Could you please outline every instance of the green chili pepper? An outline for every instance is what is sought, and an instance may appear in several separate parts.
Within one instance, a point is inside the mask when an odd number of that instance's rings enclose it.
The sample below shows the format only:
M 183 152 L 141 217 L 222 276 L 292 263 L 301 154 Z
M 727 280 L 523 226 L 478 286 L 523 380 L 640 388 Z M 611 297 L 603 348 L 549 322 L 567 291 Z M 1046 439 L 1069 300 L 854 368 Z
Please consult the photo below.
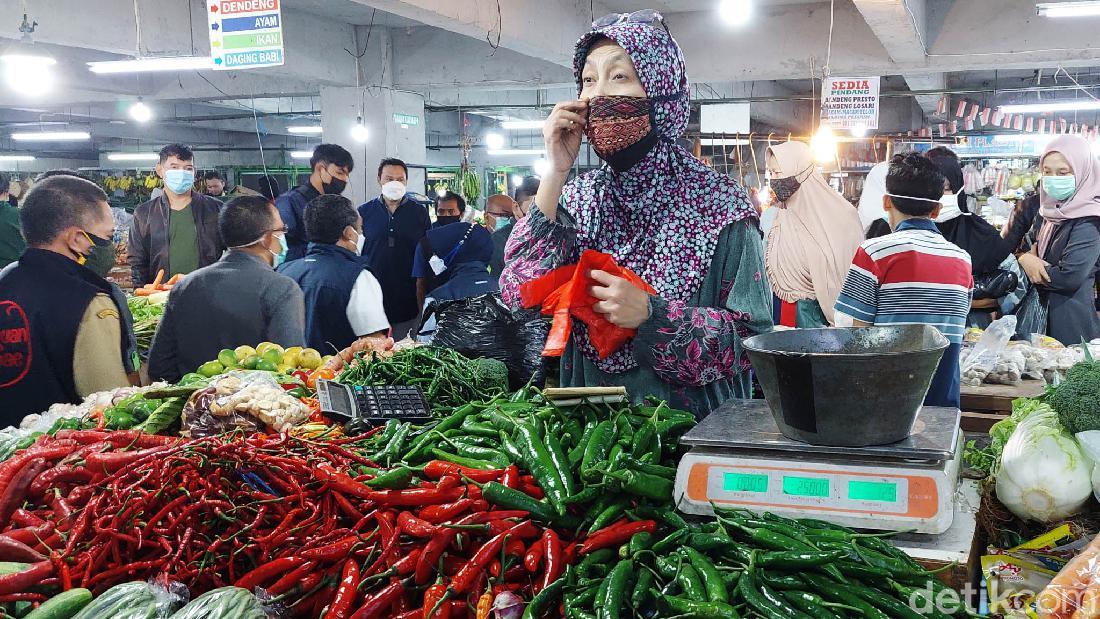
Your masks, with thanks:
M 691 599 L 698 601 L 709 601 L 708 594 L 698 571 L 688 563 L 681 563 L 676 577 L 676 581 L 684 595 Z
M 646 605 L 651 601 L 650 590 L 656 583 L 656 578 L 653 572 L 645 567 L 639 570 L 635 585 L 630 597 L 630 605 L 635 609 L 639 609 Z
M 815 619 L 839 619 L 836 614 L 832 613 L 825 605 L 825 601 L 817 595 L 801 591 L 790 590 L 779 592 L 779 595 L 794 607 L 809 615 Z
M 729 601 L 728 594 L 723 580 L 717 568 L 707 557 L 697 550 L 689 546 L 681 547 L 681 552 L 689 561 L 691 565 L 698 573 L 702 581 L 708 600 L 712 602 L 721 602 L 725 603 Z
M 488 461 L 470 458 L 447 452 L 437 448 L 431 448 L 430 453 L 437 459 L 442 460 L 466 467 L 483 470 L 489 470 L 502 468 L 498 463 Z
M 555 433 L 547 433 L 545 442 L 550 459 L 557 471 L 560 480 L 565 491 L 565 497 L 572 496 L 576 491 L 576 487 L 571 468 L 563 450 L 560 442 Z
M 600 598 L 600 606 L 597 610 L 597 616 L 601 619 L 618 619 L 625 604 L 627 594 L 627 590 L 630 586 L 633 575 L 633 563 L 629 560 L 620 560 L 607 577 L 607 587 L 602 598 Z
M 652 591 L 652 595 L 657 596 L 678 616 L 689 617 L 700 619 L 739 619 L 740 616 L 734 607 L 728 604 L 698 601 L 675 596 L 660 596 L 659 592 Z
M 548 499 L 560 515 L 565 515 L 565 499 L 569 494 L 544 442 L 539 437 L 535 429 L 527 423 L 519 423 L 516 427 L 519 451 L 526 456 L 527 467 L 545 493 Z
M 606 460 L 612 447 L 615 443 L 617 431 L 615 424 L 612 420 L 604 420 L 599 423 L 593 432 L 585 449 L 580 468 L 583 477 L 585 471 Z
M 540 591 L 531 601 L 526 607 L 522 615 L 522 619 L 536 619 L 542 617 L 549 609 L 554 602 L 561 596 L 566 584 L 566 579 L 560 577 L 552 583 Z
M 403 489 L 409 486 L 414 476 L 413 471 L 407 467 L 402 466 L 383 473 L 372 479 L 365 482 L 365 485 L 374 489 Z
M 674 484 L 672 480 L 631 470 L 608 471 L 603 474 L 621 482 L 623 491 L 636 495 L 657 500 L 667 501 L 671 500 Z

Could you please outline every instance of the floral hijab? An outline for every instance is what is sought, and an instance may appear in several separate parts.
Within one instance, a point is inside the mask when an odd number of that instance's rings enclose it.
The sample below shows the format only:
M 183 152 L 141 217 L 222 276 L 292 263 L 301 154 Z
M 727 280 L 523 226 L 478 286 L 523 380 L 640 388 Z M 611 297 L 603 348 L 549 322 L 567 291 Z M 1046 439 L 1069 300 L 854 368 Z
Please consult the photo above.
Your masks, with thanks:
M 574 60 L 575 79 L 581 89 L 581 76 L 588 51 L 598 39 L 607 38 L 622 46 L 631 58 L 651 104 L 651 123 L 661 139 L 641 161 L 625 172 L 617 172 L 608 165 L 572 180 L 563 191 L 562 205 L 576 220 L 579 247 L 612 254 L 619 265 L 631 269 L 656 290 L 658 296 L 668 300 L 687 301 L 699 290 L 709 270 L 721 231 L 731 223 L 758 216 L 743 188 L 732 179 L 711 169 L 674 142 L 685 132 L 691 112 L 685 62 L 680 47 L 665 29 L 648 24 L 622 23 L 592 31 L 579 39 Z M 583 354 L 605 373 L 622 373 L 637 367 L 631 343 L 601 361 L 582 329 L 576 331 L 576 340 Z

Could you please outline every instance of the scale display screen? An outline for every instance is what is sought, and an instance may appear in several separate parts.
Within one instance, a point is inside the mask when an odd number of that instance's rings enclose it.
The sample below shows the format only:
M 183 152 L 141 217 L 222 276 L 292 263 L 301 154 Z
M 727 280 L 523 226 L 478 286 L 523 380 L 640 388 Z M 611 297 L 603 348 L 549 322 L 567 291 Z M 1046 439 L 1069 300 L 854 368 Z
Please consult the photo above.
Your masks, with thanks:
M 744 492 L 765 493 L 768 489 L 769 479 L 768 475 L 760 474 L 751 474 L 735 473 L 725 472 L 723 479 L 723 489 L 727 491 Z
M 787 495 L 803 497 L 819 497 L 824 498 L 829 496 L 830 483 L 828 478 L 801 477 L 784 476 L 782 482 L 783 493 Z
M 853 500 L 896 503 L 898 499 L 898 488 L 896 483 L 855 481 L 848 481 L 848 497 Z

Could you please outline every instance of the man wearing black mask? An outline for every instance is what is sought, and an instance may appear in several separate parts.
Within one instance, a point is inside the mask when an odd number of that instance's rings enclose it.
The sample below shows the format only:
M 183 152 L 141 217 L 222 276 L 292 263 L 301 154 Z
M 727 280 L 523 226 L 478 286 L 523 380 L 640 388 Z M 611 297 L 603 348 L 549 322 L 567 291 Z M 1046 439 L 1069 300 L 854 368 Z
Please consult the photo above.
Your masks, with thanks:
M 461 196 L 449 191 L 438 199 L 436 206 L 436 220 L 432 227 L 436 228 L 461 221 L 466 209 L 466 202 Z
M 276 199 L 275 204 L 287 229 L 286 238 L 288 250 L 284 261 L 288 262 L 306 256 L 308 242 L 306 235 L 304 213 L 308 204 L 319 195 L 340 195 L 344 190 L 355 165 L 352 156 L 346 149 L 334 144 L 320 144 L 314 150 L 310 162 L 312 171 L 308 183 L 291 189 Z
M 84 266 L 95 247 L 110 247 L 114 224 L 105 194 L 92 182 L 62 174 L 36 183 L 20 211 L 21 226 L 29 247 L 18 260 L 0 272 L 0 347 L 0 399 L 5 405 L 0 413 L 0 425 L 18 424 L 25 415 L 42 412 L 57 402 L 77 403 L 93 392 L 130 385 L 125 369 L 125 339 L 120 318 L 121 309 L 111 294 L 110 284 Z

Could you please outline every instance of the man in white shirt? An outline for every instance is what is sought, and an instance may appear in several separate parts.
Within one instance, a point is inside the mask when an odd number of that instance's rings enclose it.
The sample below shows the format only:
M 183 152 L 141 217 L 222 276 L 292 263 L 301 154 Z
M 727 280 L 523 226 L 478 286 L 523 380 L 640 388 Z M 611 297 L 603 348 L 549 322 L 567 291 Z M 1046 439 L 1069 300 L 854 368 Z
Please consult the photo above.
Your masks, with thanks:
M 348 199 L 336 194 L 324 194 L 311 201 L 305 210 L 304 219 L 308 248 L 305 257 L 285 263 L 279 270 L 296 281 L 302 289 L 305 297 L 305 330 L 307 345 L 323 352 L 345 349 L 361 336 L 386 333 L 390 327 L 384 308 L 381 285 L 360 256 L 364 241 L 361 217 Z

